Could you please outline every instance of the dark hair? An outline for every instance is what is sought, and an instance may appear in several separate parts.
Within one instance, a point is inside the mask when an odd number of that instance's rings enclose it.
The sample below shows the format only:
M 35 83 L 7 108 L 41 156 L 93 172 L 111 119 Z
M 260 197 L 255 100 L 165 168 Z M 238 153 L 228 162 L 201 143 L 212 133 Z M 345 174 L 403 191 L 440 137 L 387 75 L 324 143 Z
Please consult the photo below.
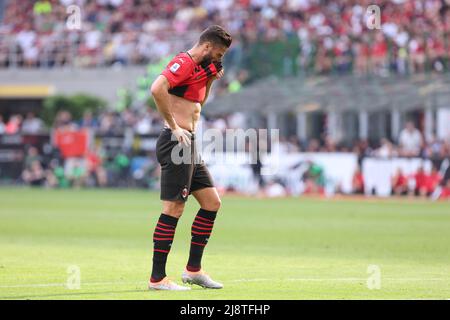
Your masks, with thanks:
M 210 42 L 214 45 L 218 45 L 223 46 L 227 48 L 229 48 L 232 42 L 232 38 L 229 33 L 226 32 L 225 29 L 218 25 L 212 25 L 202 32 L 199 39 L 199 44 L 201 44 L 205 42 Z

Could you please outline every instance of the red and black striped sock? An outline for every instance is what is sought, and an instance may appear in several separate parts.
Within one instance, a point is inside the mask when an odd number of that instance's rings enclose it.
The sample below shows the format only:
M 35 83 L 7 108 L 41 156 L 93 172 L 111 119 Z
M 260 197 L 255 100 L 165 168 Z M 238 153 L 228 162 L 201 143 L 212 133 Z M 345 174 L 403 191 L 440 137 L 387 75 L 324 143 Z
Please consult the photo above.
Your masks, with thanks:
M 194 272 L 201 270 L 201 261 L 204 249 L 211 234 L 216 216 L 217 212 L 200 209 L 198 212 L 192 225 L 191 233 L 192 237 L 189 258 L 186 269 L 189 271 Z
M 178 219 L 174 217 L 162 213 L 159 219 L 154 232 L 153 237 L 154 248 L 153 257 L 153 265 L 150 282 L 157 282 L 163 279 L 166 275 L 165 269 L 166 265 L 167 257 L 170 251 L 173 240 Z

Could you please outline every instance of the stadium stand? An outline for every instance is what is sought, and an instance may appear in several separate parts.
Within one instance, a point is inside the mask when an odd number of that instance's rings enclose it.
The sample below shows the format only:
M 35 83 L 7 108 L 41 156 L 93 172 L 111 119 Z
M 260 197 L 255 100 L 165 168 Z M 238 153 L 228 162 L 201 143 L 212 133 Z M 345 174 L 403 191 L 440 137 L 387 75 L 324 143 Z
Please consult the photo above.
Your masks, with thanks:
M 115 64 L 139 64 L 157 61 L 175 50 L 174 44 L 180 47 L 194 38 L 188 36 L 213 23 L 221 24 L 229 30 L 241 45 L 235 45 L 233 57 L 242 57 L 249 43 L 262 40 L 266 42 L 296 38 L 300 45 L 297 49 L 300 68 L 316 73 L 367 73 L 384 74 L 393 72 L 401 74 L 419 72 L 429 69 L 440 71 L 448 69 L 450 20 L 450 5 L 448 0 L 431 0 L 421 1 L 387 0 L 375 1 L 381 8 L 382 33 L 363 33 L 366 21 L 365 8 L 373 2 L 365 0 L 352 1 L 294 0 L 287 1 L 279 0 L 187 0 L 172 2 L 153 0 L 76 1 L 66 0 L 41 0 L 33 4 L 29 1 L 6 1 L 5 20 L 1 24 L 1 33 L 6 50 L 3 54 L 2 66 L 14 65 L 50 67 L 71 64 L 85 67 Z M 69 4 L 83 4 L 82 28 L 79 32 L 66 31 L 64 25 L 67 17 L 65 9 Z
M 3 112 L 0 116 L 0 136 L 47 135 L 61 127 L 76 129 L 88 128 L 96 137 L 96 142 L 108 140 L 109 149 L 92 149 L 82 162 L 62 168 L 63 160 L 56 150 L 47 148 L 45 143 L 35 149 L 28 144 L 23 159 L 39 157 L 40 166 L 32 160 L 24 160 L 26 164 L 18 181 L 31 184 L 116 186 L 120 184 L 156 187 L 157 170 L 151 148 L 144 148 L 136 153 L 114 146 L 113 137 L 132 135 L 136 138 L 156 136 L 162 124 L 157 112 L 147 105 L 148 86 L 171 55 L 189 47 L 200 31 L 210 24 L 219 24 L 230 30 L 234 39 L 233 46 L 225 58 L 226 78 L 216 86 L 210 98 L 225 97 L 228 102 L 220 110 L 221 100 L 213 100 L 216 108 L 204 118 L 205 127 L 222 130 L 245 127 L 246 116 L 228 106 L 240 107 L 231 95 L 256 83 L 254 89 L 242 90 L 248 102 L 247 109 L 253 103 L 260 112 L 264 103 L 271 108 L 264 123 L 278 125 L 282 129 L 279 150 L 285 153 L 348 153 L 356 155 L 358 167 L 351 174 L 355 193 L 364 193 L 363 160 L 368 157 L 387 159 L 398 157 L 418 158 L 431 161 L 426 174 L 431 174 L 433 166 L 441 168 L 441 186 L 447 186 L 448 170 L 442 164 L 450 155 L 449 141 L 437 136 L 426 122 L 434 118 L 448 93 L 441 89 L 441 98 L 423 83 L 439 88 L 448 83 L 450 60 L 450 0 L 407 1 L 403 0 L 336 0 L 181 0 L 173 2 L 158 0 L 41 0 L 33 2 L 22 0 L 0 0 L 3 18 L 0 14 L 0 67 L 4 70 L 37 71 L 33 76 L 40 79 L 44 74 L 40 70 L 62 71 L 67 69 L 88 71 L 120 68 L 127 72 L 141 68 L 148 71 L 137 79 L 139 102 L 134 108 L 109 106 L 106 110 L 94 113 L 86 112 L 81 119 L 73 119 L 73 115 L 64 111 L 59 112 L 54 123 L 48 127 L 34 112 Z M 307 121 L 301 117 L 279 121 L 296 112 L 300 103 L 307 108 L 314 107 L 308 100 L 318 101 L 323 107 L 322 115 L 309 119 L 316 127 L 311 135 L 290 129 L 289 123 Z M 381 7 L 382 30 L 366 31 L 366 9 L 373 1 Z M 358 119 L 358 125 L 346 127 L 352 136 L 341 138 L 333 128 L 340 118 L 335 113 L 352 110 L 351 119 Z M 79 5 L 82 9 L 81 30 L 67 30 L 68 5 Z M 311 182 L 311 173 L 304 172 L 308 190 L 324 192 L 322 177 L 317 185 Z M 430 182 L 418 190 L 411 187 L 406 188 L 418 194 L 431 193 Z M 404 187 L 398 178 L 393 183 L 392 192 L 401 194 Z M 277 194 L 281 181 L 268 181 L 267 186 Z M 368 129 L 368 122 L 384 129 L 373 132 Z M 355 96 L 351 89 L 356 87 L 368 93 Z M 277 92 L 270 97 L 258 93 L 270 89 Z M 402 128 L 408 118 L 415 120 L 409 129 Z M 323 95 L 325 87 L 337 95 Z M 275 108 L 284 115 L 270 114 Z M 390 114 L 366 115 L 383 111 Z M 415 169 L 407 174 L 413 180 Z M 386 121 L 391 121 L 392 128 L 387 129 Z M 315 163 L 310 170 L 319 172 Z M 361 123 L 366 123 L 365 134 Z M 303 82 L 294 82 L 292 76 Z M 269 81 L 274 74 L 278 79 Z

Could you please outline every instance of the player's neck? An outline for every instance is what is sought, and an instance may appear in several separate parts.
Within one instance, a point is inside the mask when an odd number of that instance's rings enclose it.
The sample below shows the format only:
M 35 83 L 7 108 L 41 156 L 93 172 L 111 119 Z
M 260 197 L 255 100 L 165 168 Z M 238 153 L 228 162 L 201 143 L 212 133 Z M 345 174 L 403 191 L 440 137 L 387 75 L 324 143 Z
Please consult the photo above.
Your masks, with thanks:
M 186 52 L 197 65 L 201 63 L 202 58 L 198 52 L 197 51 L 195 47 L 187 51 Z

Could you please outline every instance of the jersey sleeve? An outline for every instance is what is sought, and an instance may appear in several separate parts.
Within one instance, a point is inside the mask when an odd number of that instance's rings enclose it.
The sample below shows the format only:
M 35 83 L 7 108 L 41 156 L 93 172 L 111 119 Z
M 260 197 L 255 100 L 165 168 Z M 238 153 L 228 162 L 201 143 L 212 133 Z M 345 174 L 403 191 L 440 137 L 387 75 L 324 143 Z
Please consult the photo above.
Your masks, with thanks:
M 193 70 L 193 66 L 192 62 L 188 59 L 180 57 L 176 57 L 171 60 L 167 66 L 161 74 L 167 78 L 171 88 L 176 86 L 185 80 L 191 75 Z
M 215 63 L 210 63 L 208 67 L 210 68 L 208 69 L 212 71 L 211 72 L 210 76 L 214 76 L 215 75 L 222 70 L 222 63 L 220 62 L 213 62 Z
M 222 63 L 221 61 L 218 61 L 211 64 L 214 66 L 215 70 L 216 73 L 220 72 L 223 68 Z

